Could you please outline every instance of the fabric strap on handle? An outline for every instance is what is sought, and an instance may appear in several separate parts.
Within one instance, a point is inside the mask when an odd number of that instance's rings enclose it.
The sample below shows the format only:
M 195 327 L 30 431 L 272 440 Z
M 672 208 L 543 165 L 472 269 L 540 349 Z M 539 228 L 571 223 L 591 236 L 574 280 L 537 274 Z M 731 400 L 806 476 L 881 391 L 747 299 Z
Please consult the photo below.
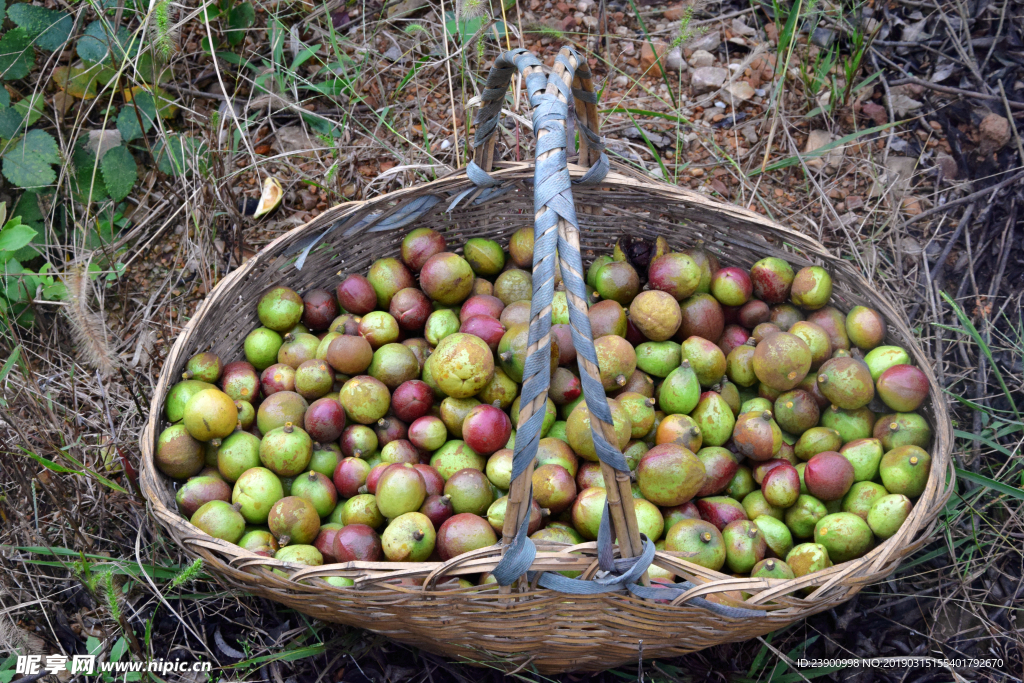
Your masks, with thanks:
M 545 78 L 535 57 L 522 49 L 508 52 L 497 59 L 482 97 L 484 104 L 478 114 L 472 177 L 479 177 L 485 187 L 493 187 L 492 179 L 475 159 L 490 163 L 480 151 L 488 148 L 514 68 L 524 72 L 537 142 L 534 187 L 535 207 L 533 288 L 528 344 L 520 402 L 520 415 L 512 467 L 513 487 L 506 510 L 505 553 L 493 573 L 499 584 L 506 587 L 525 574 L 536 556 L 536 547 L 528 537 L 529 503 L 532 493 L 531 474 L 541 433 L 550 378 L 551 340 L 551 310 L 556 262 L 560 256 L 562 277 L 566 287 L 572 338 L 580 362 L 583 391 L 590 412 L 594 446 L 599 459 L 612 470 L 628 474 L 628 467 L 620 450 L 606 439 L 613 421 L 600 380 L 587 309 L 582 260 L 578 245 L 578 226 L 566 158 L 568 101 L 574 94 L 565 81 L 572 82 L 577 64 L 585 63 L 572 49 L 564 48 L 556 59 L 561 67 Z M 616 511 L 606 502 L 599 541 L 600 554 L 609 575 L 597 582 L 543 576 L 540 580 L 564 592 L 587 593 L 620 590 L 643 576 L 654 554 L 653 543 L 643 547 L 636 532 L 636 551 L 627 554 L 638 557 L 619 575 L 612 560 L 613 537 L 609 518 L 617 511 L 616 532 L 621 544 L 630 542 L 628 521 L 636 531 L 635 515 L 630 505 L 627 513 L 620 495 L 608 496 Z M 600 182 L 607 170 L 607 159 L 587 171 L 586 182 Z M 593 133 L 591 137 L 600 145 L 600 139 Z

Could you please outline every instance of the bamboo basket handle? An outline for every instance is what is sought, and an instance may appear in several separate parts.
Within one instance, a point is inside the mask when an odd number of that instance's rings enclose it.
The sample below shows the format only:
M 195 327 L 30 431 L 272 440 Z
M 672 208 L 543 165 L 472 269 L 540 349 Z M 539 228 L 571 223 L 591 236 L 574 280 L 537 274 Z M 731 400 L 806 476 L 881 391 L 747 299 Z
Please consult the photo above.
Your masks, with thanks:
M 507 52 L 496 60 L 482 97 L 484 105 L 479 111 L 470 176 L 486 176 L 493 162 L 493 139 L 502 102 L 515 68 L 524 74 L 531 104 L 537 145 L 535 177 L 535 223 L 532 307 L 517 434 L 513 460 L 513 481 L 509 493 L 503 530 L 504 557 L 493 573 L 506 592 L 516 577 L 523 577 L 535 556 L 535 549 L 527 537 L 533 470 L 550 383 L 551 317 L 555 266 L 558 261 L 566 288 L 573 342 L 578 354 L 585 399 L 591 415 L 592 436 L 606 482 L 607 510 L 622 558 L 640 557 L 644 549 L 635 514 L 628 468 L 618 446 L 610 411 L 601 383 L 586 304 L 578 226 L 566 159 L 567 142 L 565 125 L 572 83 L 579 83 L 577 103 L 596 118 L 596 105 L 586 93 L 593 93 L 589 69 L 577 79 L 576 72 L 583 61 L 572 48 L 561 49 L 550 77 L 545 78 L 539 61 L 525 49 Z M 586 162 L 602 175 L 608 161 L 601 155 L 595 161 L 592 154 L 601 149 L 595 133 L 586 146 Z M 611 563 L 611 537 L 602 539 L 607 563 Z

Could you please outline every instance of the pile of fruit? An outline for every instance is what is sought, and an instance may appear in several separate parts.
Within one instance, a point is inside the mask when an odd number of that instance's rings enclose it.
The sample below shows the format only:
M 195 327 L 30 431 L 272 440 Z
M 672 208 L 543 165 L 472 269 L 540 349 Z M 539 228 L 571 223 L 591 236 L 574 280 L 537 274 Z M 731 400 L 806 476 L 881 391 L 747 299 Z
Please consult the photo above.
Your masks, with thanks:
M 196 354 L 165 400 L 168 427 L 159 435 L 155 465 L 176 481 L 178 510 L 202 531 L 258 554 L 306 566 L 351 561 L 439 562 L 496 543 L 504 523 L 530 317 L 533 230 L 516 231 L 506 251 L 493 239 L 469 239 L 459 256 L 436 231 L 421 227 L 404 236 L 400 258 L 379 258 L 365 275 L 349 273 L 332 291 L 271 288 L 256 303 L 260 323 L 244 340 L 244 358 L 227 364 L 210 352 Z M 598 256 L 588 268 L 589 320 L 616 436 L 635 478 L 633 491 L 640 530 L 663 550 L 702 566 L 735 574 L 790 579 L 859 557 L 897 532 L 928 483 L 931 429 L 917 410 L 929 393 L 928 380 L 902 347 L 883 345 L 886 323 L 876 311 L 859 305 L 845 314 L 829 305 L 833 283 L 826 269 L 810 266 L 795 272 L 782 258 L 766 257 L 747 269 L 723 267 L 703 248 L 671 253 L 663 239 L 621 238 L 611 256 Z M 550 388 L 533 477 L 530 537 L 573 545 L 596 538 L 606 496 L 571 338 L 565 291 L 554 292 Z M 671 572 L 651 566 L 652 579 L 674 582 Z

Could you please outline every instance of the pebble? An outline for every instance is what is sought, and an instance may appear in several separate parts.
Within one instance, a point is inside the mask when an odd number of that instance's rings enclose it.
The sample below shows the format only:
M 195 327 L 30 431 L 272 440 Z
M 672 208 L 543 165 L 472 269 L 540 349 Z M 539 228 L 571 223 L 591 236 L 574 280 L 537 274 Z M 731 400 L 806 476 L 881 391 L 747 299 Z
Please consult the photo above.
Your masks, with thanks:
M 715 101 L 714 106 L 721 109 L 725 109 L 727 106 L 724 102 L 720 101 Z
M 731 84 L 728 89 L 734 98 L 746 101 L 752 99 L 755 95 L 754 89 L 745 81 L 738 81 Z
M 708 32 L 689 41 L 686 46 L 690 49 L 695 51 L 700 50 L 704 50 L 710 52 L 718 48 L 721 43 L 721 37 L 719 31 L 708 31 Z
M 720 88 L 725 82 L 728 76 L 728 72 L 726 69 L 717 67 L 701 67 L 695 69 L 691 77 L 691 84 L 693 89 L 696 94 L 702 94 Z
M 765 89 L 761 88 L 757 88 L 754 92 L 757 97 L 764 97 L 767 95 L 767 91 Z
M 839 169 L 843 156 L 843 151 L 840 147 L 829 151 L 825 155 L 807 159 L 805 162 L 808 168 L 823 170 L 833 173 Z M 825 130 L 812 130 L 809 135 L 802 153 L 807 154 L 820 148 L 833 141 L 834 136 Z
M 707 51 L 699 48 L 692 53 L 688 61 L 689 65 L 693 68 L 710 67 L 714 65 L 715 61 L 714 55 Z

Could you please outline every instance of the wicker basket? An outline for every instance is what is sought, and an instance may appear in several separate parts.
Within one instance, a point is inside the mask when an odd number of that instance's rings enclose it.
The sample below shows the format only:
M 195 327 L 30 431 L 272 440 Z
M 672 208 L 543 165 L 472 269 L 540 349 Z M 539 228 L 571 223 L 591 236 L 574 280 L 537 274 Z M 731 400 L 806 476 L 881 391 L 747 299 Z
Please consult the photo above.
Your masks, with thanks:
M 541 546 L 532 567 L 534 580 L 503 591 L 493 585 L 459 589 L 451 579 L 493 570 L 502 554 L 502 544 L 465 554 L 444 563 L 348 563 L 319 567 L 300 567 L 261 557 L 199 532 L 176 512 L 173 483 L 155 469 L 153 457 L 166 395 L 192 354 L 209 349 L 228 361 L 241 357 L 243 339 L 258 323 L 254 302 L 271 285 L 285 285 L 298 290 L 333 286 L 339 272 L 364 272 L 376 258 L 397 255 L 405 231 L 425 225 L 441 232 L 454 247 L 474 236 L 506 241 L 515 230 L 534 225 L 533 163 L 505 163 L 490 176 L 501 184 L 480 204 L 480 188 L 463 172 L 371 200 L 342 204 L 274 241 L 247 263 L 224 278 L 199 307 L 168 355 L 152 400 L 150 418 L 141 436 L 142 488 L 154 516 L 187 553 L 204 558 L 207 570 L 227 586 L 277 601 L 318 619 L 361 627 L 449 657 L 511 669 L 525 666 L 543 673 L 603 669 L 636 660 L 641 644 L 646 658 L 669 657 L 764 634 L 847 601 L 863 587 L 891 575 L 902 559 L 926 543 L 955 484 L 951 462 L 952 428 L 940 387 L 901 312 L 872 288 L 848 262 L 833 255 L 813 239 L 747 211 L 614 165 L 600 184 L 572 187 L 579 218 L 581 250 L 587 260 L 607 251 L 623 232 L 666 239 L 676 251 L 701 243 L 725 264 L 746 267 L 769 254 L 785 258 L 796 266 L 821 265 L 829 270 L 834 280 L 833 305 L 844 311 L 858 304 L 876 308 L 888 321 L 886 342 L 905 347 L 929 379 L 932 394 L 920 410 L 933 426 L 932 467 L 928 486 L 899 532 L 862 557 L 795 580 L 732 578 L 659 551 L 654 562 L 695 586 L 672 601 L 642 600 L 624 591 L 592 595 L 569 595 L 538 587 L 536 578 L 544 570 L 579 570 L 589 579 L 598 571 L 596 544 Z M 572 91 L 581 128 L 597 129 L 590 76 L 573 51 L 564 49 L 551 77 L 574 89 L 547 85 L 547 94 L 563 101 Z M 758 617 L 737 618 L 710 609 L 701 597 L 715 595 L 716 601 L 758 611 Z M 580 163 L 596 162 L 601 150 L 581 134 Z M 494 142 L 478 138 L 476 162 L 489 169 Z M 329 575 L 351 577 L 355 587 L 336 588 L 317 578 Z M 505 88 L 485 92 L 485 103 L 500 102 Z M 587 166 L 568 165 L 574 181 L 587 173 Z M 524 71 L 536 81 L 539 66 Z

